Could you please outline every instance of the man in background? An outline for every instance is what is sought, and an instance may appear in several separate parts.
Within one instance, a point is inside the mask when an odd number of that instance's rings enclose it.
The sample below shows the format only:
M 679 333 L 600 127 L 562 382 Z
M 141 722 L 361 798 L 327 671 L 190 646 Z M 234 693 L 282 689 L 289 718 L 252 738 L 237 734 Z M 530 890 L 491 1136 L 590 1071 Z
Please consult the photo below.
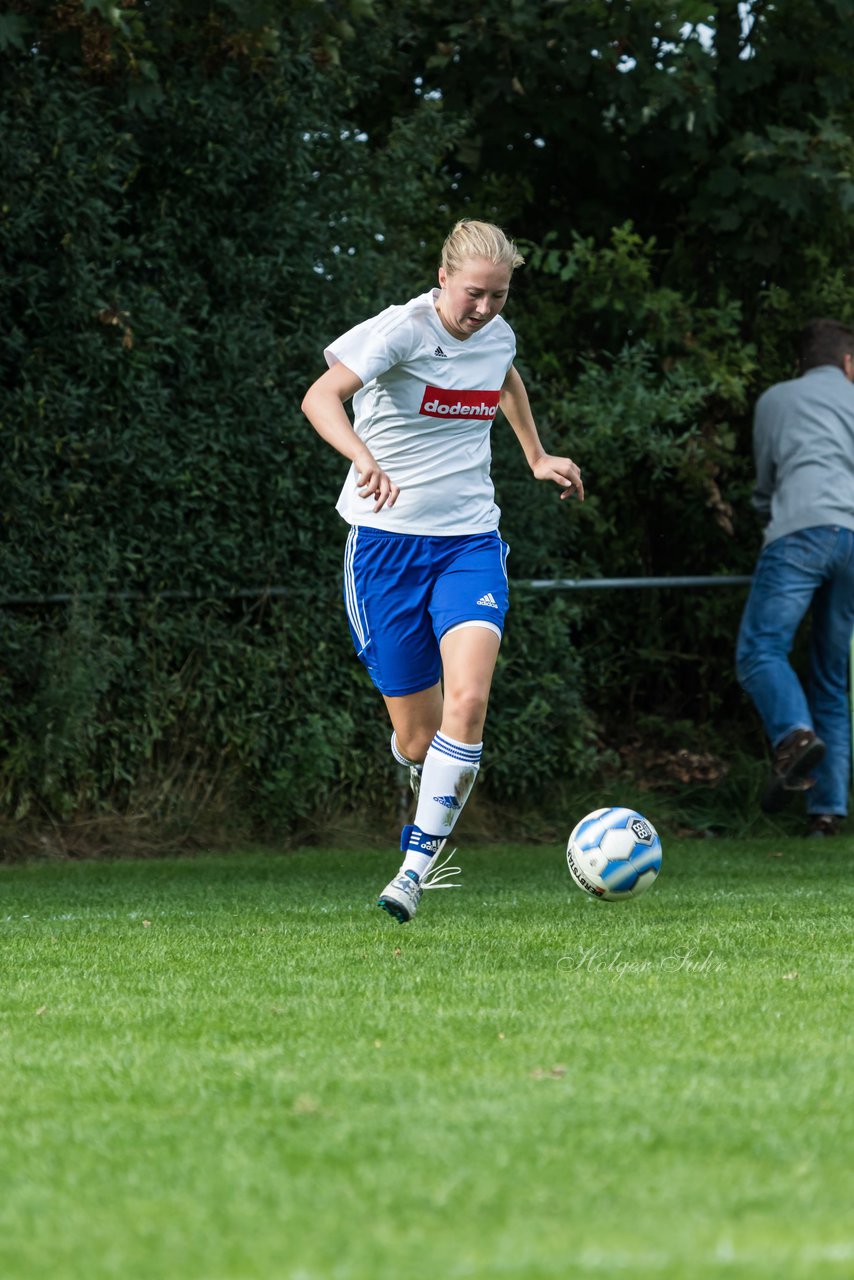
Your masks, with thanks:
M 816 319 L 805 325 L 800 342 L 800 377 L 771 386 L 757 401 L 754 423 L 754 451 L 757 479 L 752 503 L 766 521 L 763 545 L 739 629 L 736 656 L 738 681 L 755 703 L 773 750 L 772 772 L 760 801 L 766 813 L 782 810 L 793 791 L 806 791 L 810 835 L 834 836 L 847 812 L 851 772 L 851 728 L 848 699 L 848 667 L 854 615 L 854 330 L 830 319 Z M 788 661 L 798 627 L 809 609 L 812 618 L 807 692 Z

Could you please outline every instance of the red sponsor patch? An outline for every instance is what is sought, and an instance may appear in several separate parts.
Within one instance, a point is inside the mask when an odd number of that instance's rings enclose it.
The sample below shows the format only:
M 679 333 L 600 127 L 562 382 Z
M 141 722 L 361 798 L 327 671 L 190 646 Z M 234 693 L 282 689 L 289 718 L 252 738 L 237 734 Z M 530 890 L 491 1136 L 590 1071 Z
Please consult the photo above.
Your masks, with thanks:
M 477 390 L 459 391 L 442 389 L 427 385 L 419 411 L 421 415 L 448 418 L 464 418 L 493 419 L 500 400 L 500 390 Z

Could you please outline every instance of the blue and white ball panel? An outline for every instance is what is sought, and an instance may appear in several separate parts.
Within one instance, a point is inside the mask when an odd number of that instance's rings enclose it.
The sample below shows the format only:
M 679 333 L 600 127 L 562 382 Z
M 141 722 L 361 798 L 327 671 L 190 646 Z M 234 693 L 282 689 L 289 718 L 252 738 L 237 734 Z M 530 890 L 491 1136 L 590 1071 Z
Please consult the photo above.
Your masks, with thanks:
M 629 857 L 615 862 L 609 862 L 599 874 L 601 880 L 606 889 L 612 892 L 626 892 L 634 887 L 638 879 L 638 871 Z

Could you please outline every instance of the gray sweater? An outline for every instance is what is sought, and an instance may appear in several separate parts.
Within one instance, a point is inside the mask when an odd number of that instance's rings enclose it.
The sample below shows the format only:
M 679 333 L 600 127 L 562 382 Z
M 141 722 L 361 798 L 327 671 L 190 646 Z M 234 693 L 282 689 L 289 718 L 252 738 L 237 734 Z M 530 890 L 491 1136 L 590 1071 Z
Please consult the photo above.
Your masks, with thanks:
M 805 528 L 834 524 L 854 531 L 854 386 L 839 367 L 824 364 L 809 370 L 799 378 L 773 385 L 760 396 L 755 409 L 753 438 L 757 480 L 752 499 L 753 505 L 768 522 L 764 536 L 764 546 L 782 536 Z

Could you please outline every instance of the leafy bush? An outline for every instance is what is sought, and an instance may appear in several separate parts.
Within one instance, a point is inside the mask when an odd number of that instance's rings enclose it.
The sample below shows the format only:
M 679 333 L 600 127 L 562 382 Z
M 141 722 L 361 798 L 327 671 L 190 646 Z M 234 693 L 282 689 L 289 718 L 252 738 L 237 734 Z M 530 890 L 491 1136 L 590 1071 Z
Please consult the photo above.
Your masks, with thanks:
M 353 323 L 429 285 L 441 237 L 458 215 L 489 216 L 528 238 L 508 309 L 544 443 L 582 463 L 589 495 L 581 506 L 532 481 L 506 423 L 494 426 L 494 473 L 515 590 L 490 708 L 483 791 L 495 802 L 530 807 L 612 764 L 633 728 L 652 725 L 680 748 L 687 733 L 756 743 L 755 722 L 734 681 L 731 657 L 741 592 L 544 595 L 520 585 L 531 579 L 749 572 L 760 536 L 751 508 L 750 407 L 759 389 L 790 371 L 792 337 L 808 313 L 853 317 L 850 58 L 831 6 L 814 6 L 798 50 L 788 35 L 794 0 L 757 10 L 746 48 L 732 5 L 718 12 L 712 49 L 697 36 L 698 6 L 486 5 L 449 24 L 446 6 L 188 3 L 174 6 L 19 0 L 0 20 L 0 324 L 0 480 L 4 493 L 0 569 L 4 599 L 30 602 L 0 609 L 0 805 L 17 820 L 58 823 L 112 813 L 185 831 L 203 819 L 289 833 L 343 810 L 389 816 L 393 797 L 384 710 L 351 651 L 338 589 L 344 529 L 331 508 L 346 466 L 312 434 L 297 407 L 329 340 Z M 792 76 L 793 65 L 814 54 L 822 75 Z

